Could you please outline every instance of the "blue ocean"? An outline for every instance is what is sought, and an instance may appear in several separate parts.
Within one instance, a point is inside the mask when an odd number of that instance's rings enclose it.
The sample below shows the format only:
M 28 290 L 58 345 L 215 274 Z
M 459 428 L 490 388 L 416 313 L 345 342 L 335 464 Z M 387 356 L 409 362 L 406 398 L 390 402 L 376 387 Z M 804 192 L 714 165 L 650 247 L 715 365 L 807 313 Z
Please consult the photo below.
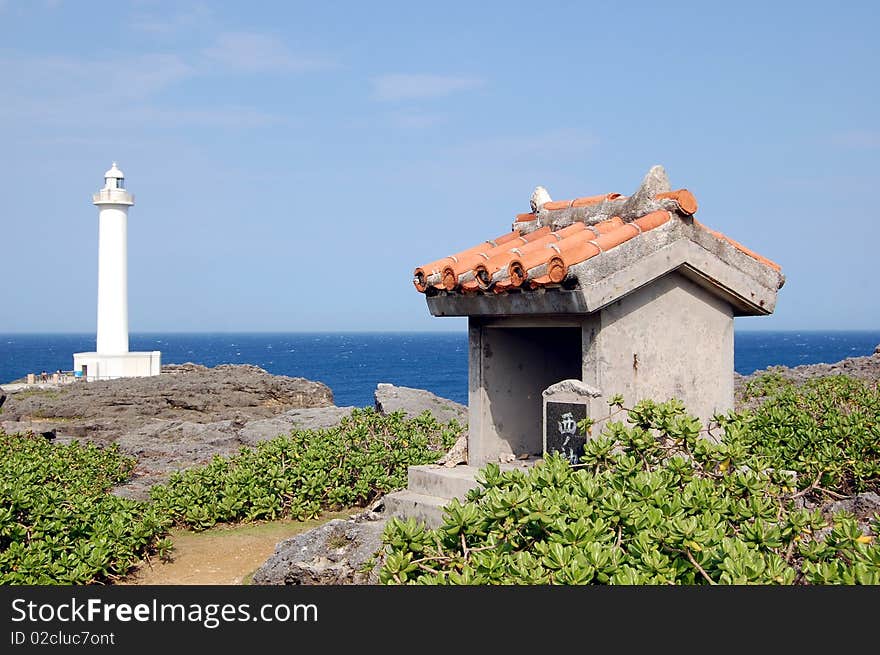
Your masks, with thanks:
M 444 332 L 382 333 L 222 333 L 132 334 L 129 347 L 133 351 L 161 350 L 163 364 L 191 362 L 211 366 L 225 363 L 254 364 L 272 373 L 321 381 L 331 387 L 336 405 L 368 406 L 373 404 L 373 391 L 380 382 L 425 389 L 461 403 L 467 403 L 467 334 Z M 772 365 L 796 366 L 802 364 L 835 362 L 847 357 L 869 355 L 880 342 L 880 331 L 737 332 L 735 338 L 735 370 L 744 375 Z M 95 350 L 94 334 L 0 334 L 0 382 L 4 383 L 24 377 L 28 372 L 71 370 L 73 353 Z

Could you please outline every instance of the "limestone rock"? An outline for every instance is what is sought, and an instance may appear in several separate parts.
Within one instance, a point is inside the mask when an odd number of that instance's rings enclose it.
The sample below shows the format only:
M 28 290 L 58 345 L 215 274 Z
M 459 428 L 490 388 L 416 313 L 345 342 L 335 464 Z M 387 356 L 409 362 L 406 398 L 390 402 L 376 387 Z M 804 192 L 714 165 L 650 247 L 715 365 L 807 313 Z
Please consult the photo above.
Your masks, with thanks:
M 267 439 L 296 430 L 316 430 L 328 428 L 336 425 L 344 418 L 350 415 L 355 408 L 350 406 L 344 407 L 333 407 L 304 408 L 289 410 L 272 418 L 262 419 L 248 422 L 239 432 L 239 438 L 242 443 L 249 444 L 254 444 Z
M 378 584 L 378 565 L 366 574 L 360 570 L 383 549 L 382 536 L 385 519 L 371 520 L 376 514 L 371 514 L 352 519 L 334 519 L 319 527 L 286 540 L 277 545 L 274 554 L 254 573 L 252 585 L 319 585 Z
M 830 515 L 843 511 L 853 514 L 860 522 L 869 520 L 876 514 L 880 514 L 880 495 L 873 492 L 863 492 L 847 498 L 829 503 L 822 507 L 823 514 Z
M 212 368 L 191 364 L 165 366 L 160 376 L 67 384 L 41 393 L 29 394 L 18 399 L 13 393 L 6 411 L 14 417 L 28 416 L 76 419 L 111 416 L 115 418 L 141 421 L 145 418 L 180 419 L 197 421 L 234 419 L 239 413 L 251 418 L 268 417 L 292 408 L 333 406 L 332 391 L 325 384 L 304 379 L 273 375 L 258 367 L 249 365 L 223 365 Z
M 428 391 L 384 383 L 379 383 L 374 394 L 376 411 L 386 415 L 398 411 L 403 411 L 408 418 L 415 418 L 426 410 L 430 411 L 438 421 L 445 423 L 453 419 L 463 426 L 467 423 L 467 408 L 463 405 L 447 399 L 442 398 Z
M 601 391 L 590 385 L 580 380 L 574 379 L 565 379 L 550 386 L 542 392 L 542 397 L 548 397 L 557 394 L 568 394 L 585 397 L 596 398 L 601 396 Z
M 467 463 L 468 452 L 467 441 L 467 431 L 459 436 L 452 448 L 436 462 L 448 468 L 456 467 L 455 466 L 462 463 Z
M 830 524 L 813 533 L 812 538 L 818 541 L 824 541 L 832 531 L 830 523 L 837 512 L 846 512 L 854 516 L 862 534 L 877 536 L 873 531 L 872 523 L 874 516 L 880 514 L 880 495 L 873 492 L 864 492 L 843 499 L 826 502 L 818 506 L 812 503 L 806 503 L 805 507 L 810 510 L 818 509 Z
M 212 368 L 189 363 L 164 366 L 160 376 L 76 383 L 39 390 L 31 389 L 25 395 L 9 391 L 0 426 L 7 432 L 55 433 L 59 442 L 64 443 L 77 439 L 103 445 L 118 443 L 123 453 L 135 456 L 138 461 L 131 479 L 116 489 L 116 494 L 139 499 L 147 498 L 150 486 L 164 481 L 172 471 L 207 462 L 215 455 L 232 455 L 241 448 L 298 429 L 318 429 L 335 424 L 352 409 L 334 407 L 332 392 L 326 385 L 301 378 L 273 375 L 258 367 L 249 365 L 223 365 Z

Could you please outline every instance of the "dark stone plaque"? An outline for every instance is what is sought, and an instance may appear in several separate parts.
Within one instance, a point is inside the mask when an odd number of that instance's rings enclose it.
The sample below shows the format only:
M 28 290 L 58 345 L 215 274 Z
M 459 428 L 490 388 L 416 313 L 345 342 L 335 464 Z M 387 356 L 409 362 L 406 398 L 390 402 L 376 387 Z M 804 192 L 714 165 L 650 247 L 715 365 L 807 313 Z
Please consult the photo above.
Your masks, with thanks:
M 583 453 L 586 436 L 581 435 L 576 424 L 587 417 L 587 405 L 582 403 L 568 403 L 547 401 L 546 406 L 546 435 L 545 452 L 550 453 L 557 452 L 561 454 L 572 464 L 578 464 Z

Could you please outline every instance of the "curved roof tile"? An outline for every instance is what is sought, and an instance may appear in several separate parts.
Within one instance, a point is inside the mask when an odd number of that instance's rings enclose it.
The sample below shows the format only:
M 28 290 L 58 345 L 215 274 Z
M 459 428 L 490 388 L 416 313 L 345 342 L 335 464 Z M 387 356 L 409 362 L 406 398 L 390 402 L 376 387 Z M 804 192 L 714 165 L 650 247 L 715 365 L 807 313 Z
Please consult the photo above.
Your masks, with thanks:
M 777 271 L 781 270 L 778 265 L 722 234 L 706 227 L 691 217 L 698 209 L 695 195 L 686 189 L 657 193 L 654 199 L 667 201 L 661 205 L 674 211 L 656 210 L 627 221 L 615 216 L 590 224 L 579 220 L 558 229 L 552 229 L 554 213 L 570 215 L 572 208 L 587 207 L 609 202 L 602 207 L 616 206 L 627 199 L 616 193 L 577 198 L 573 200 L 547 202 L 536 212 L 517 215 L 512 232 L 414 269 L 413 282 L 418 291 L 425 293 L 431 289 L 469 294 L 485 292 L 502 293 L 518 288 L 534 289 L 564 283 L 572 267 L 596 258 L 645 233 L 660 228 L 673 220 L 687 221 L 757 261 Z

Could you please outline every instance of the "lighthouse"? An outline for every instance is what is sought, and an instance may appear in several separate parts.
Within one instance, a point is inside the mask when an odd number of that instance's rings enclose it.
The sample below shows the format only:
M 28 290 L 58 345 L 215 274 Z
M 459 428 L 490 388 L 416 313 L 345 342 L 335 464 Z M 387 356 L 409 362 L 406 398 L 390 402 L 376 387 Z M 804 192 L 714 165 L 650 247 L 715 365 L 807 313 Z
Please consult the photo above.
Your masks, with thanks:
M 74 353 L 74 374 L 89 380 L 95 380 L 158 375 L 161 367 L 161 355 L 160 351 L 140 352 L 129 352 L 127 246 L 128 209 L 134 205 L 134 196 L 126 190 L 124 174 L 113 161 L 112 167 L 104 174 L 104 186 L 93 194 L 93 203 L 99 210 L 98 284 L 96 352 Z

